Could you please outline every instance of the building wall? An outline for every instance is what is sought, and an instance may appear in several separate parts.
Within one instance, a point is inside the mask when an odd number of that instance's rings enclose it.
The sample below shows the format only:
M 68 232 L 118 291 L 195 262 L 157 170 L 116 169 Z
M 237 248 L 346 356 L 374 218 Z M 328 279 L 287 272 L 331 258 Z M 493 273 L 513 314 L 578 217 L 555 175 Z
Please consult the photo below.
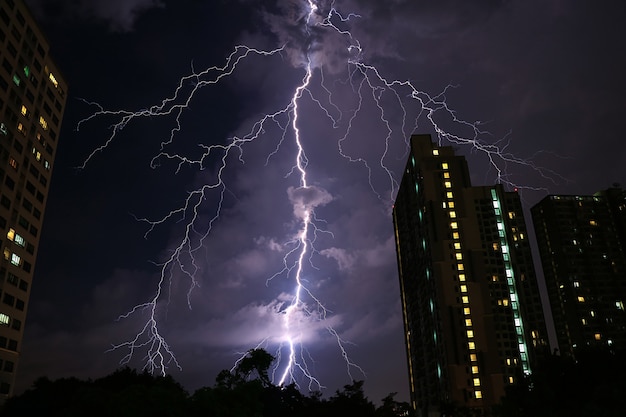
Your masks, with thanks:
M 562 354 L 574 355 L 577 349 L 602 346 L 614 349 L 626 349 L 626 262 L 623 238 L 624 234 L 623 225 L 625 203 L 622 190 L 608 190 L 593 196 L 548 196 L 531 209 L 544 274 L 555 325 L 559 347 Z
M 508 384 L 513 384 L 522 373 L 529 372 L 534 355 L 533 345 L 543 349 L 547 344 L 544 320 L 526 232 L 521 204 L 517 193 L 507 193 L 501 186 L 485 187 L 471 187 L 466 159 L 455 154 L 453 148 L 434 146 L 429 135 L 414 135 L 411 140 L 412 148 L 394 208 L 394 221 L 411 389 L 412 403 L 424 415 L 432 414 L 447 404 L 476 408 L 488 408 L 499 402 Z
M 48 43 L 38 28 L 26 6 L 19 0 L 0 0 L 0 126 L 0 242 L 2 249 L 0 260 L 0 401 L 12 393 L 20 355 L 23 332 L 47 198 L 66 98 L 67 86 L 50 57 Z

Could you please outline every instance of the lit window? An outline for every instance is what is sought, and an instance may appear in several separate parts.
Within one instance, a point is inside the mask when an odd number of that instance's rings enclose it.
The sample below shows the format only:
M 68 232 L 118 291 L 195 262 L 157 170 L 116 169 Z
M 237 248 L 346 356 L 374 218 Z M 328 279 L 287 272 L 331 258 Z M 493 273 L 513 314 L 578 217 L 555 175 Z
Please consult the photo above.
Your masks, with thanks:
M 472 322 L 471 318 L 466 318 L 465 320 L 465 324 L 467 327 L 471 327 L 472 326 Z
M 619 300 L 615 302 L 615 306 L 620 310 L 624 310 L 624 308 L 623 301 Z
M 464 269 L 464 264 L 460 263 L 457 264 L 457 268 L 459 271 L 463 271 Z
M 14 265 L 16 266 L 20 266 L 21 264 L 21 259 L 17 254 L 13 253 L 12 255 L 11 253 L 11 258 L 10 262 Z
M 434 156 L 438 156 L 439 154 L 439 150 L 437 149 L 433 149 L 432 153 Z
M 467 296 L 462 296 L 462 300 L 463 304 L 469 304 L 469 297 Z
M 477 361 L 477 355 L 475 353 L 471 353 L 470 356 L 470 361 L 475 362 Z
M 584 318 L 583 317 L 581 321 L 583 325 L 586 325 L 587 324 L 587 320 Z
M 49 161 L 48 160 L 44 160 L 44 166 L 46 170 L 50 170 L 50 168 L 51 166 Z
M 459 261 L 463 259 L 462 255 L 463 254 L 459 252 L 455 254 L 455 255 L 456 260 L 460 260 Z
M 460 286 L 460 290 L 462 293 L 466 293 L 467 291 L 467 287 L 466 285 L 462 285 Z
M 448 169 L 448 163 L 444 162 L 442 164 L 442 169 Z
M 464 314 L 466 315 L 470 315 L 470 308 L 468 307 L 464 307 Z
M 465 274 L 459 274 L 459 281 L 464 282 L 466 279 Z
M 475 342 L 471 341 L 469 342 L 468 343 L 468 348 L 471 350 L 475 350 Z
M 448 207 L 452 209 L 453 208 L 455 207 L 454 201 L 453 203 L 452 201 L 448 203 Z
M 452 199 L 453 197 L 453 193 L 451 191 L 447 191 L 449 192 L 446 192 L 446 196 L 448 199 Z
M 445 188 L 450 188 L 452 187 L 451 182 L 452 181 L 444 181 L 444 184 Z
M 451 178 L 450 177 L 450 173 L 448 172 L 444 172 L 443 177 L 447 179 Z
M 7 238 L 12 241 L 14 240 L 15 234 L 15 230 L 12 228 L 11 227 L 7 233 Z
M 442 208 L 445 208 L 443 209 L 447 208 L 447 204 L 444 200 L 444 202 L 442 202 Z
M 452 229 L 458 229 L 458 223 L 456 222 L 451 222 L 450 225 Z
M 520 240 L 523 240 L 524 239 L 524 235 L 525 234 L 521 233 L 519 235 Z
M 509 376 L 509 383 L 512 384 L 514 383 L 514 378 L 513 376 Z
M 27 116 L 29 112 L 26 106 L 24 105 L 22 105 L 21 108 L 21 113 L 23 116 Z
M 8 248 L 5 248 L 3 252 L 4 257 L 7 261 L 10 257 L 10 252 Z
M 5 134 L 3 135 L 8 135 L 8 130 L 5 124 L 4 123 L 0 123 L 0 133 Z
M 498 276 L 496 275 L 492 275 L 491 279 L 493 283 L 494 282 L 497 282 L 498 280 Z
M 25 246 L 25 242 L 24 238 L 20 235 L 19 234 L 15 234 L 15 238 L 14 242 L 19 246 L 23 247 Z
M 56 89 L 57 87 L 58 89 L 58 82 L 52 72 L 50 72 L 49 77 L 50 81 L 52 82 Z
M 467 336 L 468 338 L 472 338 L 474 337 L 473 330 L 467 330 Z
M 461 249 L 461 245 L 460 242 L 455 242 L 454 244 L 454 248 L 455 250 L 459 250 Z
M 48 124 L 44 117 L 42 116 L 40 116 L 39 119 L 39 123 L 44 130 L 47 130 L 48 128 Z
M 473 384 L 474 386 L 478 386 L 482 385 L 480 383 L 480 378 L 473 378 Z
M 3 313 L 0 313 L 0 324 L 2 325 L 6 325 L 8 326 L 10 321 L 10 317 L 7 315 Z
M 499 249 L 499 244 L 496 242 L 495 241 L 492 245 L 494 251 L 498 251 Z
M 507 358 L 506 362 L 508 366 L 510 366 L 512 362 L 511 359 L 512 358 Z
M 482 397 L 482 392 L 480 390 L 476 390 L 478 391 L 475 391 L 475 398 L 477 399 L 481 399 Z
M 509 219 L 514 219 L 515 217 L 515 213 L 513 212 L 508 212 L 508 215 Z
M 471 370 L 472 374 L 477 374 L 479 372 L 478 368 L 479 367 L 475 365 L 471 367 Z
M 21 80 L 17 74 L 16 73 L 13 77 L 13 81 L 16 86 L 19 86 L 21 84 Z
M 454 211 L 450 211 L 449 214 L 450 218 L 456 218 L 456 212 Z
M 28 66 L 24 66 L 23 71 L 26 77 L 28 78 L 30 75 L 30 68 Z
M 18 166 L 18 164 L 16 160 L 12 157 L 9 160 L 9 165 L 16 170 L 17 170 Z
M 19 122 L 17 126 L 18 132 L 19 130 L 22 134 L 26 134 L 26 129 L 24 125 L 20 122 L 20 124 Z
M 457 232 L 453 232 L 453 239 L 455 239 L 455 240 L 460 238 L 459 233 Z
M 578 302 L 582 302 L 581 303 L 585 302 L 585 298 L 582 296 L 578 296 L 577 298 Z
M 591 317 L 595 317 L 595 311 L 591 310 L 590 313 Z
M 591 226 L 597 226 L 597 222 L 594 220 L 590 220 L 589 223 Z
M 599 333 L 595 333 L 594 336 L 595 340 L 601 340 L 601 334 Z
M 574 281 L 573 284 L 573 285 L 575 288 L 579 288 L 580 286 L 579 282 L 578 281 Z

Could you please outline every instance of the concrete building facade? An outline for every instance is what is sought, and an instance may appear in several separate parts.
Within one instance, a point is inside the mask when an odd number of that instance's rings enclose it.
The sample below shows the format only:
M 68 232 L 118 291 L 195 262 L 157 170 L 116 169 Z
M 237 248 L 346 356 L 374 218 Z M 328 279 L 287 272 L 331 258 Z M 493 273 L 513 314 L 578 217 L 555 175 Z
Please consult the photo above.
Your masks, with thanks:
M 12 394 L 19 361 L 25 321 L 47 198 L 66 99 L 67 86 L 49 55 L 49 45 L 24 3 L 20 0 L 0 0 L 0 107 L 0 243 L 3 255 L 0 259 L 0 402 Z
M 561 354 L 575 356 L 577 350 L 593 347 L 604 347 L 610 349 L 626 349 L 626 251 L 626 193 L 619 186 L 591 195 L 548 195 L 531 209 L 535 231 L 556 332 L 557 340 Z
M 523 374 L 531 372 L 537 352 L 548 349 L 544 318 L 521 203 L 517 193 L 505 191 L 501 185 L 472 187 L 466 158 L 455 154 L 451 146 L 440 147 L 433 143 L 429 135 L 414 135 L 411 139 L 411 150 L 394 207 L 393 212 L 412 405 L 421 416 L 438 415 L 440 409 L 450 405 L 486 410 L 501 400 L 507 385 L 514 384 Z

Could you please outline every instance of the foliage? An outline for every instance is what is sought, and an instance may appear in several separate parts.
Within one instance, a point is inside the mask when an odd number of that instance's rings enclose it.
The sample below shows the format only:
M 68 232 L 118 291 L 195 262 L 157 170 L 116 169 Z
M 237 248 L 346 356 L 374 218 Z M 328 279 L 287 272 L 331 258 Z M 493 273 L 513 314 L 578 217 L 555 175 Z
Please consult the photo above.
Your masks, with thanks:
M 52 381 L 44 377 L 35 381 L 32 387 L 21 395 L 9 398 L 0 415 L 9 417 L 43 415 L 53 417 L 95 416 L 172 417 L 178 416 L 193 417 L 279 417 L 333 415 L 371 417 L 411 416 L 408 403 L 395 402 L 393 394 L 388 395 L 378 409 L 366 397 L 363 390 L 363 381 L 354 381 L 327 399 L 323 399 L 319 391 L 303 395 L 294 384 L 279 387 L 271 384 L 268 373 L 274 358 L 263 349 L 253 349 L 239 362 L 233 372 L 225 370 L 219 373 L 213 386 L 200 388 L 191 395 L 170 377 L 154 376 L 146 372 L 141 373 L 129 368 L 124 368 L 100 379 L 83 381 L 75 378 L 64 378 Z

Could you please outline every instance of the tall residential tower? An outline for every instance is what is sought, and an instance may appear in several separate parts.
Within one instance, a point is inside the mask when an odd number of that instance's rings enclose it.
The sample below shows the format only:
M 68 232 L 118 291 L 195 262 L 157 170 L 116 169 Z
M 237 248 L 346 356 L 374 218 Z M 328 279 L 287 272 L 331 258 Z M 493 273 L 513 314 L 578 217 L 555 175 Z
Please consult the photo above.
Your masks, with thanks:
M 0 264 L 0 403 L 13 392 L 36 258 L 55 154 L 66 98 L 67 87 L 50 57 L 48 44 L 22 0 L 0 0 L 0 103 L 0 242 L 3 253 Z
M 501 400 L 507 385 L 515 383 L 522 375 L 531 371 L 536 352 L 547 347 L 545 324 L 520 200 L 517 193 L 505 191 L 501 185 L 476 187 L 471 186 L 467 163 L 464 157 L 456 155 L 452 147 L 434 145 L 429 135 L 414 135 L 411 139 L 411 150 L 393 212 L 412 403 L 422 416 L 433 415 L 446 404 L 481 409 L 487 409 Z
M 583 196 L 561 195 L 547 196 L 531 209 L 537 241 L 556 330 L 557 340 L 562 355 L 575 355 L 577 350 L 592 347 L 604 347 L 610 349 L 626 349 L 626 193 L 621 188 L 615 187 L 595 194 Z

